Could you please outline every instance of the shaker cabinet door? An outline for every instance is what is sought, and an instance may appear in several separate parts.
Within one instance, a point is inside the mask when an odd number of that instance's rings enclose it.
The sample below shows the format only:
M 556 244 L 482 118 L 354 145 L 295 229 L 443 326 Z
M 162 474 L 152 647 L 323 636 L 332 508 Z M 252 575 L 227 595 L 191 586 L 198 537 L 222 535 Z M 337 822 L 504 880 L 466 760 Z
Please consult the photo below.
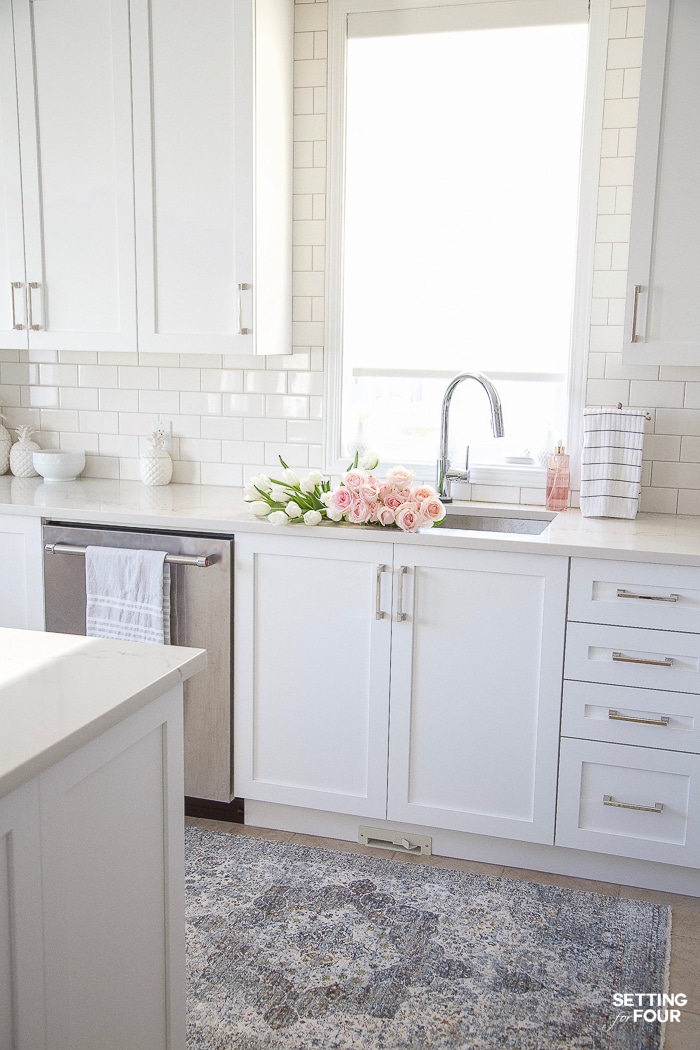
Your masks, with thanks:
M 696 293 L 700 282 L 700 195 L 697 182 L 700 165 L 700 6 L 696 0 L 656 0 L 646 5 L 646 12 L 632 209 L 623 356 L 627 363 L 682 365 L 700 365 L 700 296 Z
M 553 844 L 568 559 L 519 553 L 396 547 L 396 572 L 402 577 L 392 641 L 391 724 L 388 818 L 432 827 Z

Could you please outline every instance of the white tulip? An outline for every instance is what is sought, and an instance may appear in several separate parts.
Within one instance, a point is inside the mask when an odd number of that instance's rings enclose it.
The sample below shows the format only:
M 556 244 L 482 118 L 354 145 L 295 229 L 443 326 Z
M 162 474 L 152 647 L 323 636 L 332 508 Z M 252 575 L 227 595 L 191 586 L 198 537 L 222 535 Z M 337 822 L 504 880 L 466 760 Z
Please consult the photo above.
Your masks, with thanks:
M 284 525 L 288 523 L 289 519 L 285 512 L 281 510 L 275 511 L 269 514 L 268 519 L 273 525 Z
M 286 468 L 283 472 L 282 477 L 283 481 L 288 485 L 295 486 L 299 486 L 299 477 L 292 469 Z
M 379 462 L 378 456 L 373 452 L 369 452 L 363 459 L 360 464 L 361 469 L 370 471 L 376 468 Z
M 304 514 L 304 523 L 308 526 L 317 526 L 322 520 L 322 516 L 319 511 L 311 509 Z
M 323 476 L 321 472 L 317 470 L 313 470 L 308 474 L 307 481 L 311 482 L 315 486 L 320 485 L 323 481 Z
M 270 508 L 266 502 L 261 500 L 256 500 L 249 504 L 250 509 L 256 517 L 264 517 L 268 515 Z
M 269 478 L 264 473 L 251 478 L 249 484 L 255 486 L 256 488 L 265 492 L 270 492 L 272 488 L 272 484 Z
M 311 493 L 315 490 L 316 486 L 315 482 L 313 482 L 309 476 L 301 481 L 300 484 L 301 491 L 305 493 Z
M 322 493 L 320 497 L 321 501 L 324 505 L 329 506 L 331 501 L 333 497 L 333 491 L 328 491 L 323 493 Z
M 338 522 L 343 519 L 343 512 L 333 507 L 329 507 L 327 511 L 327 516 L 331 521 Z
M 302 516 L 302 511 L 298 504 L 294 501 L 290 500 L 287 504 L 285 508 L 285 512 L 288 517 L 294 519 Z

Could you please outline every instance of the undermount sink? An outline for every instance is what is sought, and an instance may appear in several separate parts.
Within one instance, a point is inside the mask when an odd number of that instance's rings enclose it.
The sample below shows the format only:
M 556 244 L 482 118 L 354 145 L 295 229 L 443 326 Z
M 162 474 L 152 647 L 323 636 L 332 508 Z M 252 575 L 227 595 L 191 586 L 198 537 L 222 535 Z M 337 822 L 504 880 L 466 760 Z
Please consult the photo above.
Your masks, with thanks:
M 448 507 L 446 519 L 434 527 L 466 531 L 476 531 L 530 535 L 540 535 L 546 528 L 556 515 L 545 512 L 525 512 L 514 510 L 508 512 L 459 507 Z

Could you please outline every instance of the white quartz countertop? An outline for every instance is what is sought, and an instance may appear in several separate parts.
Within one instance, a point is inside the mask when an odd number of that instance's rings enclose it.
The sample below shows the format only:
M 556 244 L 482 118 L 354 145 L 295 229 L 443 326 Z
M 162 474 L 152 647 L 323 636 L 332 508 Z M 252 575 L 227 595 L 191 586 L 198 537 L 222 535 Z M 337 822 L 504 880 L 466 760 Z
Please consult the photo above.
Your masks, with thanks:
M 243 532 L 279 532 L 300 538 L 323 537 L 344 540 L 364 539 L 368 542 L 419 543 L 428 545 L 498 550 L 513 550 L 583 557 L 616 558 L 700 566 L 700 517 L 642 513 L 634 520 L 584 518 L 578 510 L 571 509 L 559 514 L 540 536 L 432 529 L 413 535 L 395 529 L 327 523 L 313 528 L 302 525 L 274 526 L 264 520 L 255 519 L 246 507 L 241 488 L 173 484 L 159 487 L 144 486 L 140 482 L 86 479 L 60 484 L 45 484 L 41 478 L 27 479 L 0 476 L 0 513 L 33 515 L 59 522 L 133 527 L 231 536 Z M 471 504 L 498 512 L 500 504 Z M 471 505 L 457 500 L 453 507 Z
M 0 798 L 5 795 L 206 666 L 206 652 L 200 649 L 95 639 L 75 636 L 0 628 Z

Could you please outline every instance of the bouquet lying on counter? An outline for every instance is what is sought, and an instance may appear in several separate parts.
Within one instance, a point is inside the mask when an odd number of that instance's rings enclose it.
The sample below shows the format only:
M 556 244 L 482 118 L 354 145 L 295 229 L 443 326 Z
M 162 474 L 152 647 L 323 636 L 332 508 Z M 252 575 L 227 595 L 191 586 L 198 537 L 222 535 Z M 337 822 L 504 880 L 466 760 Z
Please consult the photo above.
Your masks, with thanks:
M 407 532 L 415 532 L 422 527 L 429 527 L 443 519 L 446 512 L 434 489 L 425 485 L 413 486 L 414 472 L 402 467 L 391 468 L 383 479 L 370 472 L 379 464 L 376 456 L 368 455 L 360 464 L 358 454 L 335 488 L 317 471 L 311 471 L 303 480 L 279 457 L 283 471 L 280 480 L 262 474 L 252 477 L 246 486 L 246 499 L 253 514 L 276 524 L 301 523 L 312 526 L 327 521 L 395 527 Z

